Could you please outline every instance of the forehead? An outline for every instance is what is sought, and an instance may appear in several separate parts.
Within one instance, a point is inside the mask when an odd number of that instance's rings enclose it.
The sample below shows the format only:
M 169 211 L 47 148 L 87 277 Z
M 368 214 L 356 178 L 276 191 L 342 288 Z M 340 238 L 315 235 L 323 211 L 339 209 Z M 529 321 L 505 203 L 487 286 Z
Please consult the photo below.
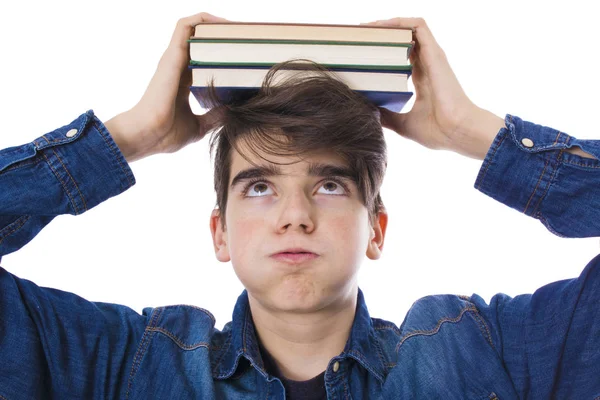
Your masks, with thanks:
M 276 166 L 285 174 L 306 173 L 312 163 L 327 164 L 343 167 L 348 167 L 348 164 L 344 158 L 332 151 L 324 149 L 316 152 L 306 153 L 301 156 L 293 155 L 279 155 L 269 154 L 256 149 L 251 149 L 242 140 L 238 145 L 239 151 L 234 148 L 231 149 L 231 167 L 230 180 L 239 171 L 253 167 L 260 166 Z

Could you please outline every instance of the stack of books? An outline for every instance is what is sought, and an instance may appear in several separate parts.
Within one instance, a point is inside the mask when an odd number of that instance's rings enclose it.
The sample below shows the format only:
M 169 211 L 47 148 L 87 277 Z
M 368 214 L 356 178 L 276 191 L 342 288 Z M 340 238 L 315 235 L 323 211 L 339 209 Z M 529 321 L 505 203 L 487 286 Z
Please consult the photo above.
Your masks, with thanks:
M 269 69 L 277 63 L 297 59 L 309 60 L 319 64 L 332 72 L 335 77 L 344 82 L 353 90 L 364 95 L 374 104 L 397 112 L 401 110 L 414 93 L 408 91 L 408 79 L 411 73 L 409 54 L 413 45 L 412 30 L 389 27 L 354 25 L 321 25 L 313 24 L 224 22 L 226 23 L 205 23 L 195 26 L 194 36 L 190 37 L 190 64 L 193 80 L 191 91 L 203 108 L 209 108 L 204 99 L 209 81 L 213 80 L 219 98 L 225 100 L 250 96 L 258 91 Z M 285 75 L 295 73 L 296 69 L 277 71 L 276 77 L 285 79 Z

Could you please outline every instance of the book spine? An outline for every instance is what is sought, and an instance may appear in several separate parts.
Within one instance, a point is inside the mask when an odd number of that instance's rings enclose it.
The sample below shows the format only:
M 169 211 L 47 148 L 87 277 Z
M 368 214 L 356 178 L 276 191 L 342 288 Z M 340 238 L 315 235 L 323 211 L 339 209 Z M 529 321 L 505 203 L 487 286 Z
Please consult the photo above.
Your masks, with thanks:
M 411 74 L 412 69 L 412 65 L 376 65 L 342 64 L 318 64 L 332 70 L 350 70 L 361 71 L 386 72 L 384 71 L 395 72 L 406 71 Z M 211 62 L 204 62 L 195 60 L 191 60 L 189 65 L 193 67 L 214 68 L 248 68 L 267 69 L 272 67 L 277 64 L 271 63 L 227 63 L 223 62 L 219 63 Z
M 412 70 L 409 65 L 408 68 L 394 69 L 388 69 L 364 68 L 365 69 L 357 68 L 334 67 L 326 68 L 326 69 L 334 72 L 362 72 L 366 73 L 389 74 L 397 75 L 398 74 L 403 74 L 409 76 L 412 74 Z M 272 67 L 253 66 L 223 65 L 206 64 L 198 65 L 190 64 L 187 69 L 227 69 L 242 70 L 253 69 L 268 70 Z M 324 66 L 321 63 L 320 66 Z

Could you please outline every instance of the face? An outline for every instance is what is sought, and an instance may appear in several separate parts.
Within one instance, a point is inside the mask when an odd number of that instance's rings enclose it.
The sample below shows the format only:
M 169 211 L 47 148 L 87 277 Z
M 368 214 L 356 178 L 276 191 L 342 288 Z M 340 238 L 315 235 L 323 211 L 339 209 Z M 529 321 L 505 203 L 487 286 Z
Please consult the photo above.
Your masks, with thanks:
M 339 157 L 325 152 L 302 157 L 304 158 L 264 155 L 267 159 L 281 164 L 268 162 L 242 148 L 255 165 L 250 163 L 236 151 L 232 150 L 225 229 L 221 229 L 219 212 L 215 209 L 211 218 L 211 229 L 217 257 L 222 262 L 231 261 L 237 275 L 251 296 L 267 309 L 304 313 L 323 309 L 354 289 L 358 270 L 365 255 L 374 260 L 380 257 L 388 217 L 381 212 L 374 227 L 370 224 L 367 208 L 361 203 L 357 185 L 348 174 L 347 164 Z

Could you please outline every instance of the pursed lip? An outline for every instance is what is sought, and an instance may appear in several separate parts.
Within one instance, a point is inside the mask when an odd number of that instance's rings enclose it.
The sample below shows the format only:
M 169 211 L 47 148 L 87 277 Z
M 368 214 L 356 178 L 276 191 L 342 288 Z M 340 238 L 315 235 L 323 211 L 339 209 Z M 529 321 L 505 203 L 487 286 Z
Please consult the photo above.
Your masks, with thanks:
M 289 249 L 280 250 L 270 255 L 273 256 L 280 254 L 289 253 L 308 253 L 317 255 L 316 253 L 310 250 L 303 248 L 287 248 Z
M 293 264 L 297 264 L 317 258 L 319 255 L 309 250 L 302 248 L 290 248 L 288 249 L 282 250 L 272 254 L 270 257 L 280 261 Z

